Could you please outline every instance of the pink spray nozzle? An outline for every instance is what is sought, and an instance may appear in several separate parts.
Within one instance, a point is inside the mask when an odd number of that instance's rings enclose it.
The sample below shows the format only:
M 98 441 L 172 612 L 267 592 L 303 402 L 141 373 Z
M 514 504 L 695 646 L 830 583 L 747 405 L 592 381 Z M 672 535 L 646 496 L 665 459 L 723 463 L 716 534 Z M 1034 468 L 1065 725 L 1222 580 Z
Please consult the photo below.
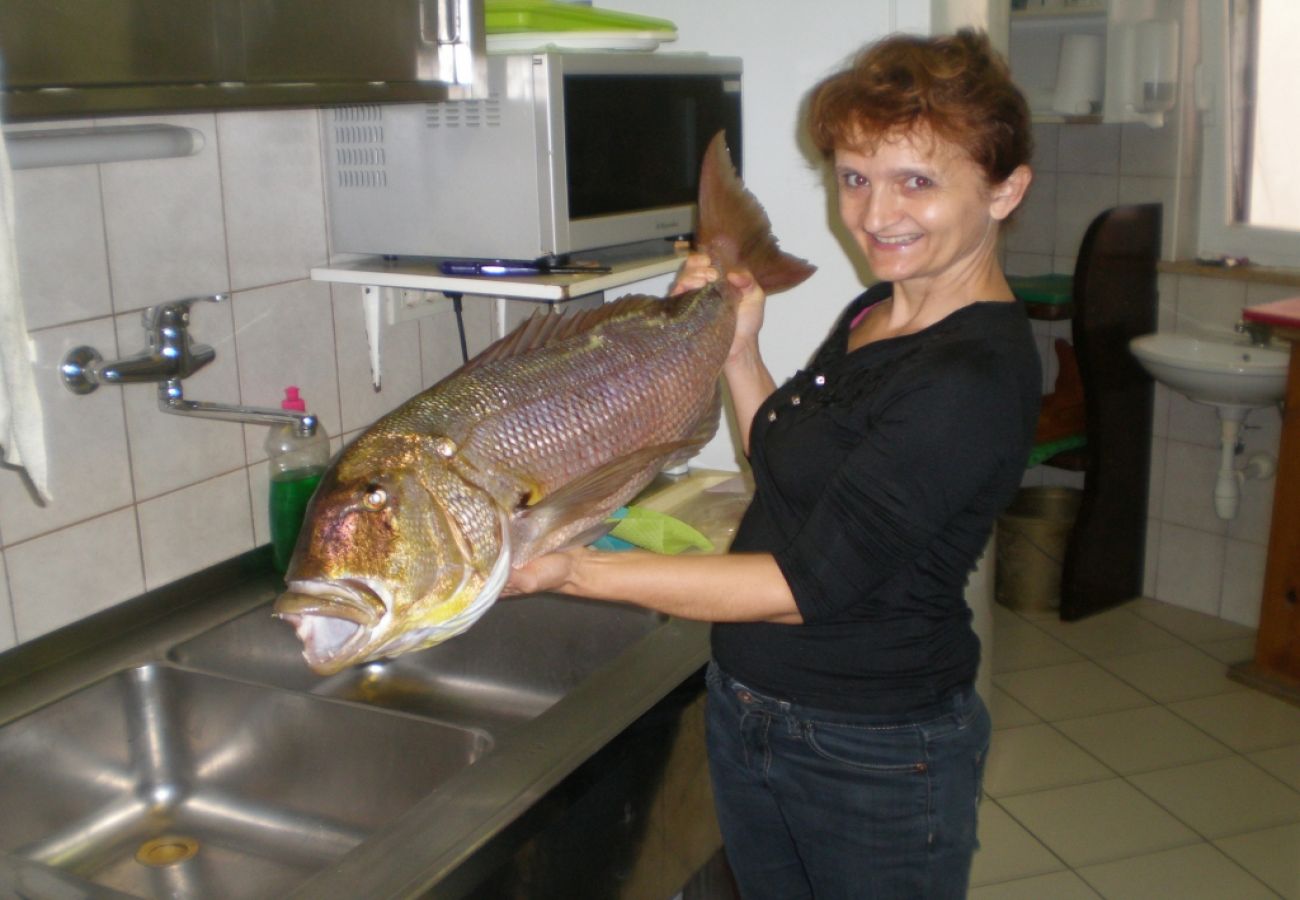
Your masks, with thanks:
M 299 388 L 296 386 L 290 386 L 285 388 L 285 396 L 281 404 L 281 409 L 292 411 L 305 412 L 306 408 L 305 401 L 299 396 Z

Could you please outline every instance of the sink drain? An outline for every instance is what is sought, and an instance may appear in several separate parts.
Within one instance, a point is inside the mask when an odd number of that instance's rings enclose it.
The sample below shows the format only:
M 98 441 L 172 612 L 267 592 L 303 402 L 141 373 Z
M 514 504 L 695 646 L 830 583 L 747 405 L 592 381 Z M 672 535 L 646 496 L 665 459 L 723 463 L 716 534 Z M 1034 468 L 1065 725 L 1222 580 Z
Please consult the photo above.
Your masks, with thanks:
M 166 867 L 187 860 L 196 855 L 199 849 L 199 842 L 191 838 L 176 836 L 164 836 L 147 841 L 140 845 L 135 855 L 137 862 L 152 867 Z

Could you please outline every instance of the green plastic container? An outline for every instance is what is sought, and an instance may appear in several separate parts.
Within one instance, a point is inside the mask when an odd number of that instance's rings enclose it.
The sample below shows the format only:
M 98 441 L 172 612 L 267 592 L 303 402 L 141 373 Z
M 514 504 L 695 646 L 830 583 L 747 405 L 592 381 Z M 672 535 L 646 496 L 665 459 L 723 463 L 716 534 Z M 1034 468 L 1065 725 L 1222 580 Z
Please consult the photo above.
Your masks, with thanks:
M 625 31 L 676 33 L 676 26 L 672 21 L 547 0 L 485 0 L 485 29 L 487 34 L 507 34 L 535 32 Z

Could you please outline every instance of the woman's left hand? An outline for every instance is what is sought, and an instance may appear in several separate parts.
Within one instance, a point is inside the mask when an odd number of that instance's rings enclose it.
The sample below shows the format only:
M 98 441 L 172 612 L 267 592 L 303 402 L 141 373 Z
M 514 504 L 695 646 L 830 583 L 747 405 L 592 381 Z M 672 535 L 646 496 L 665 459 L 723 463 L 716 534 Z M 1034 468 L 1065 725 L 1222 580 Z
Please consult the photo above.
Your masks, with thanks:
M 512 568 L 502 593 L 505 596 L 536 593 L 560 588 L 570 581 L 577 555 L 586 551 L 582 547 L 544 555 L 516 568 Z

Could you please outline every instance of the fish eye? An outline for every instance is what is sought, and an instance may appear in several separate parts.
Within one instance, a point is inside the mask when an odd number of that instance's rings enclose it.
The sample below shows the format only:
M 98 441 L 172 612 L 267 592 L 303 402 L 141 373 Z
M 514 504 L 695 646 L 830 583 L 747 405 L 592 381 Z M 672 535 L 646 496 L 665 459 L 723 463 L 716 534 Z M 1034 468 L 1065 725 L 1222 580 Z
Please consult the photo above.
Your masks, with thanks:
M 387 492 L 381 487 L 377 485 L 369 485 L 362 498 L 362 505 L 367 509 L 373 511 L 378 511 L 383 509 L 387 506 L 388 497 Z

